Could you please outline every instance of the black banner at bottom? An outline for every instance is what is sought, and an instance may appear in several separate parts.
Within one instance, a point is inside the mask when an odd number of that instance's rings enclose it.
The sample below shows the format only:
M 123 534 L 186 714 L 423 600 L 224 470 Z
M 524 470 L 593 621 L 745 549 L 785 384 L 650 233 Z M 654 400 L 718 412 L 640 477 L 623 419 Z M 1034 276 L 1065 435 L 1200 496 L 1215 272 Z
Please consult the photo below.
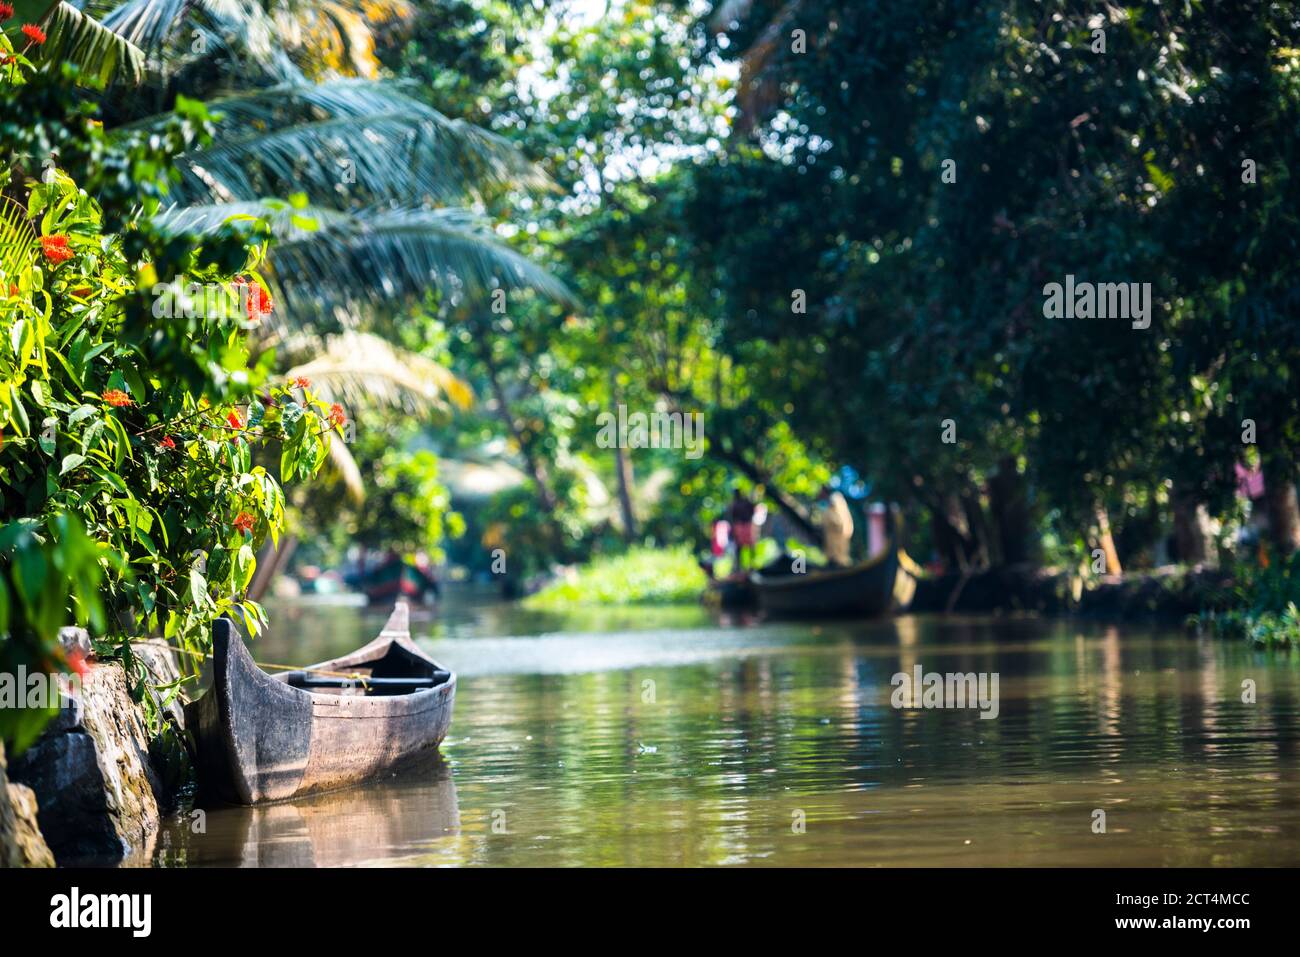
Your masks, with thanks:
M 836 926 L 878 942 L 965 933 L 1000 942 L 1039 940 L 1046 923 L 1064 940 L 1130 936 L 1151 941 L 1172 934 L 1182 947 L 1191 936 L 1228 945 L 1240 935 L 1287 928 L 1295 890 L 1292 870 L 935 870 L 759 869 L 677 870 L 406 870 L 384 869 L 248 870 L 61 870 L 0 872 L 0 917 L 11 939 L 79 937 L 126 944 L 191 941 L 204 945 L 322 941 L 391 942 L 427 935 L 432 927 L 487 930 L 493 941 L 518 935 L 535 939 L 546 928 L 575 940 L 623 924 L 636 936 L 670 924 L 718 931 L 723 940 L 768 942 L 781 924 L 791 933 L 807 919 L 820 935 Z

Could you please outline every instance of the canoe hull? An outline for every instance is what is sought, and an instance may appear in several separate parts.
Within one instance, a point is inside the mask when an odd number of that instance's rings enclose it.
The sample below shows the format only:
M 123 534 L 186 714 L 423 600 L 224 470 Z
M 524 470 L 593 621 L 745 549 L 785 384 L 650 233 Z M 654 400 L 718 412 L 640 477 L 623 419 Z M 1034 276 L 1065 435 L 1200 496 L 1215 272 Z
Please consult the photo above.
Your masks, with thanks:
M 317 693 L 291 686 L 283 676 L 268 676 L 256 666 L 230 621 L 216 622 L 213 653 L 213 683 L 210 690 L 186 709 L 187 722 L 197 744 L 200 791 L 230 803 L 257 804 L 350 785 L 381 773 L 440 745 L 449 728 L 455 696 L 456 675 L 427 690 L 397 695 Z M 373 642 L 353 654 L 313 668 L 344 672 L 365 668 L 391 654 L 414 656 L 436 669 L 437 665 L 409 640 L 406 603 L 400 603 L 384 632 Z
M 892 549 L 865 563 L 847 568 L 811 571 L 804 574 L 784 576 L 754 575 L 753 580 L 761 608 L 770 615 L 788 617 L 876 617 L 905 606 L 910 599 L 910 576 L 901 570 L 897 550 Z

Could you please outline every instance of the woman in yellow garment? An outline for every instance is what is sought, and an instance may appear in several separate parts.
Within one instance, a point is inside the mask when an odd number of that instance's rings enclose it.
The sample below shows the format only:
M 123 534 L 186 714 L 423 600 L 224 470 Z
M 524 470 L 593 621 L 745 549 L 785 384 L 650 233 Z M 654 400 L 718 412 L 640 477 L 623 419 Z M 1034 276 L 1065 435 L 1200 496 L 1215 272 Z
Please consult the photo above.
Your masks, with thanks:
M 854 522 L 845 498 L 839 491 L 833 489 L 828 485 L 824 485 L 818 497 L 824 505 L 821 523 L 822 539 L 822 547 L 828 561 L 831 565 L 846 566 L 850 564 L 849 549 L 854 529 Z

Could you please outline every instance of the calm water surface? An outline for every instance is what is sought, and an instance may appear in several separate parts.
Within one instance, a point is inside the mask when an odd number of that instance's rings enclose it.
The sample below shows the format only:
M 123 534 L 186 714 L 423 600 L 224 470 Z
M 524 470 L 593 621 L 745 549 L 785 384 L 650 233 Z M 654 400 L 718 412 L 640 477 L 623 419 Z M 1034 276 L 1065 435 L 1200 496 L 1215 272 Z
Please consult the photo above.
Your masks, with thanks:
M 256 809 L 209 808 L 204 835 L 178 817 L 161 834 L 153 860 L 161 865 L 1083 865 L 1300 865 L 1300 656 L 1186 635 L 1175 629 L 1022 619 L 923 619 L 812 625 L 722 620 L 702 608 L 589 611 L 560 616 L 477 602 L 461 592 L 434 618 L 416 616 L 412 630 L 439 661 L 459 672 L 455 719 L 440 758 L 366 786 Z M 257 659 L 301 665 L 349 651 L 378 632 L 383 619 L 354 608 L 280 604 L 270 607 L 275 630 L 253 646 Z M 1000 673 L 1000 715 L 983 721 L 975 710 L 900 711 L 890 707 L 891 677 L 920 664 L 927 671 Z M 1257 704 L 1241 702 L 1246 678 L 1256 683 Z M 1093 833 L 1094 809 L 1106 811 L 1106 834 Z

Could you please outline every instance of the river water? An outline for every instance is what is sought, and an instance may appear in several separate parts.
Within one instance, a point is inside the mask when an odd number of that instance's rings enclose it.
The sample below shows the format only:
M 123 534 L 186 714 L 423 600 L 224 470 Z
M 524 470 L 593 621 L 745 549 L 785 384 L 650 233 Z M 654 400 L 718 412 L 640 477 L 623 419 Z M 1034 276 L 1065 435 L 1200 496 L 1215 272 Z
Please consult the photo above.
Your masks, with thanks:
M 999 865 L 1300 865 L 1300 656 L 1186 634 L 1177 628 L 1027 619 L 906 617 L 878 622 L 799 624 L 723 619 L 702 608 L 591 610 L 562 615 L 532 613 L 453 592 L 437 618 L 415 616 L 412 631 L 436 658 L 459 673 L 455 718 L 440 756 L 379 782 L 262 808 L 207 808 L 203 820 L 178 814 L 159 837 L 153 861 L 162 866 L 372 865 L 686 865 Z M 383 620 L 354 607 L 272 604 L 273 631 L 253 644 L 258 660 L 302 665 L 349 651 L 378 632 Z M 998 717 L 982 720 L 979 709 L 895 709 L 890 678 L 919 666 L 925 671 L 998 674 Z M 1253 682 L 1255 703 L 1243 702 L 1245 682 Z

